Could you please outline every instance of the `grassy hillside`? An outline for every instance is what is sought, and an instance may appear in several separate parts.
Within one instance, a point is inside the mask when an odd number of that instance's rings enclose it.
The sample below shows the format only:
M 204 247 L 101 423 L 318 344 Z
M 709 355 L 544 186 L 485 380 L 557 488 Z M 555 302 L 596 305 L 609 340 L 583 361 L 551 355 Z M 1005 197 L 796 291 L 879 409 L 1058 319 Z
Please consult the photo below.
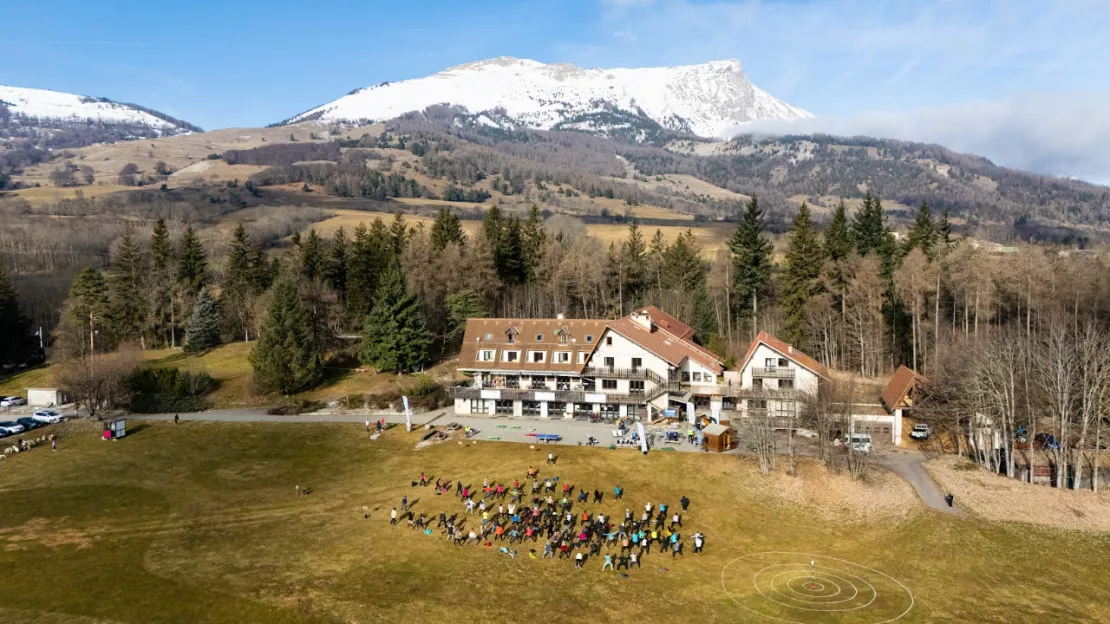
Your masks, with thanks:
M 394 428 L 377 441 L 368 441 L 360 425 L 132 423 L 131 436 L 114 443 L 99 442 L 96 428 L 73 422 L 62 429 L 57 454 L 40 448 L 7 460 L 0 471 L 0 564 L 6 572 L 0 619 L 6 622 L 362 622 L 489 622 L 556 612 L 566 622 L 763 622 L 740 604 L 810 624 L 861 624 L 896 616 L 909 604 L 907 594 L 876 570 L 905 585 L 914 601 L 903 622 L 977 621 L 982 622 L 1107 621 L 1102 572 L 1110 562 L 1106 537 L 923 512 L 905 484 L 879 471 L 862 485 L 803 462 L 799 476 L 761 477 L 753 462 L 726 456 L 559 447 L 557 468 L 540 472 L 579 487 L 607 492 L 617 483 L 627 491 L 626 501 L 586 505 L 586 509 L 620 517 L 626 507 L 691 498 L 681 533 L 702 532 L 707 538 L 705 554 L 675 558 L 654 551 L 625 575 L 603 571 L 597 558 L 578 571 L 570 560 L 530 560 L 525 543 L 515 561 L 491 548 L 450 545 L 436 529 L 431 535 L 389 524 L 388 511 L 407 495 L 418 513 L 461 512 L 458 501 L 409 484 L 418 474 L 475 484 L 486 478 L 507 482 L 523 476 L 528 465 L 543 467 L 546 451 L 510 443 L 444 444 L 414 451 L 420 433 L 405 434 Z M 796 552 L 854 562 L 875 571 L 852 567 L 852 586 L 877 588 L 875 601 L 850 612 L 774 611 L 756 595 L 751 581 L 757 567 L 738 557 L 764 552 Z M 782 565 L 788 555 L 760 555 L 761 565 Z M 1037 565 L 1038 553 L 1067 553 L 1047 565 Z M 297 496 L 297 487 L 312 487 L 310 496 Z

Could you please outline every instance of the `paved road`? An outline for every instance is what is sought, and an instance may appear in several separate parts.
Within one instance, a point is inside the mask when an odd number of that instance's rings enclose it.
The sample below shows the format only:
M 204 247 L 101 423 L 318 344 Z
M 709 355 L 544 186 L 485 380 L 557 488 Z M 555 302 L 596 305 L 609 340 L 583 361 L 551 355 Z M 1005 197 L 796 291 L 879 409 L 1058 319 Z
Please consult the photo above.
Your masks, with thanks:
M 413 415 L 413 429 L 429 424 L 442 427 L 452 422 L 480 430 L 472 439 L 483 440 L 497 440 L 524 443 L 535 443 L 534 437 L 525 434 L 550 433 L 561 435 L 562 439 L 558 444 L 575 445 L 586 442 L 590 436 L 595 437 L 601 446 L 607 446 L 615 440 L 612 425 L 562 419 L 545 420 L 534 418 L 480 417 L 456 416 L 448 410 L 438 410 L 431 412 Z M 184 414 L 179 415 L 182 421 L 321 423 L 363 423 L 367 417 L 373 420 L 384 418 L 387 423 L 404 424 L 404 415 L 392 412 L 350 413 L 321 412 L 290 416 L 267 415 L 263 409 L 245 409 L 241 410 L 218 410 Z M 697 452 L 694 447 L 684 441 L 680 443 L 661 443 L 663 427 L 645 426 L 650 437 L 652 432 L 658 433 L 659 447 L 670 447 L 680 451 Z M 127 418 L 149 420 L 172 420 L 173 414 L 132 415 Z
M 916 450 L 896 449 L 878 456 L 878 463 L 896 473 L 908 482 L 915 490 L 923 502 L 930 508 L 944 513 L 961 516 L 965 513 L 957 507 L 949 507 L 944 498 L 944 494 L 921 463 L 926 459 L 923 454 Z

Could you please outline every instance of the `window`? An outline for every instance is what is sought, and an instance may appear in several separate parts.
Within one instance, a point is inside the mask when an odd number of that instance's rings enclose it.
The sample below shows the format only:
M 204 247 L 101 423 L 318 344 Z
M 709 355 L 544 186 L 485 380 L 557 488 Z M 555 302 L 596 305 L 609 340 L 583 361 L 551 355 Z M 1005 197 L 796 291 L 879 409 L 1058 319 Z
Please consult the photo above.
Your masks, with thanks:
M 595 381 L 591 378 L 584 378 L 582 381 L 583 391 L 591 392 L 595 390 Z
M 630 380 L 629 384 L 631 392 L 638 392 L 642 393 L 644 390 L 645 382 L 642 380 Z
M 789 379 L 780 379 L 779 382 L 779 389 L 794 389 L 794 381 Z
M 753 389 L 760 390 L 763 388 L 763 378 L 754 378 L 752 381 L 752 385 Z
M 507 336 L 507 342 L 511 344 L 515 342 L 515 338 L 518 332 L 515 328 L 511 328 L 506 332 Z
M 696 382 L 700 382 L 702 380 L 702 376 L 701 372 L 693 372 L 692 375 L 692 380 Z
M 607 336 L 606 339 L 606 345 L 608 346 L 612 346 L 612 336 Z
M 537 334 L 536 337 L 536 342 L 542 342 L 543 338 L 543 334 Z
M 481 350 L 479 353 L 479 361 L 484 362 L 489 362 L 494 360 L 494 350 Z
M 639 370 L 642 366 L 642 358 L 631 358 L 631 366 L 633 370 Z
M 563 345 L 567 344 L 567 335 L 564 331 L 559 334 L 559 344 Z
M 481 399 L 470 399 L 470 414 L 485 414 L 485 401 Z
M 586 337 L 585 338 L 587 343 L 592 343 L 593 339 L 593 335 L 586 335 Z
M 589 355 L 589 353 L 587 352 L 578 352 L 578 364 L 582 364 L 586 362 Z
M 492 339 L 492 333 L 486 333 L 485 335 L 485 339 L 488 340 Z
M 613 379 L 602 379 L 602 390 L 617 390 L 617 380 Z
M 531 362 L 536 363 L 541 363 L 545 362 L 546 355 L 546 351 L 531 351 L 529 356 Z
M 508 362 L 514 362 L 518 361 L 520 353 L 519 351 L 503 351 L 503 361 Z
M 774 358 L 766 358 L 765 361 L 765 367 L 768 368 L 774 368 L 776 364 L 776 359 Z
M 779 360 L 778 358 L 778 367 L 783 368 L 789 367 L 788 366 L 788 360 L 784 358 L 780 358 Z
M 570 352 L 566 351 L 559 351 L 554 354 L 556 364 L 557 363 L 569 363 L 571 360 L 571 356 Z
M 682 381 L 685 382 L 690 382 L 690 372 L 688 371 L 683 371 L 682 374 Z
M 605 357 L 604 360 L 604 366 L 611 369 L 615 366 L 615 358 L 613 357 Z

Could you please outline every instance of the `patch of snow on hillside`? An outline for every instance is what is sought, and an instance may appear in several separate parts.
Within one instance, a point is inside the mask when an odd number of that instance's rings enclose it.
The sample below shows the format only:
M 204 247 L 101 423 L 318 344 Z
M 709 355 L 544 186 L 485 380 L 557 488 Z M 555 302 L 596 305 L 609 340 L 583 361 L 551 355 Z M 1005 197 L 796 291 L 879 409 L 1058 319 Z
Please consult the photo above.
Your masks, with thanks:
M 0 99 L 12 113 L 34 118 L 48 118 L 68 120 L 94 120 L 110 122 L 140 124 L 159 129 L 174 129 L 174 125 L 153 115 L 119 103 L 102 101 L 73 94 L 47 90 L 16 87 L 0 85 Z

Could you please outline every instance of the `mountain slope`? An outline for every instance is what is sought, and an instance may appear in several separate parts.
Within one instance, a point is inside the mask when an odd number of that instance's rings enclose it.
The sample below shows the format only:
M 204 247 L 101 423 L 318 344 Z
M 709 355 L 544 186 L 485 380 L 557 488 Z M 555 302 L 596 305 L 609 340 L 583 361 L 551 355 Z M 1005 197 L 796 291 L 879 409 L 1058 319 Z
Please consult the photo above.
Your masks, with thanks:
M 104 98 L 96 98 L 55 91 L 0 85 L 0 143 L 13 139 L 26 139 L 35 145 L 43 147 L 77 147 L 94 143 L 149 137 L 169 136 L 202 130 L 198 127 L 156 111 L 134 104 L 120 103 Z
M 807 112 L 778 100 L 749 82 L 738 60 L 728 60 L 688 66 L 632 69 L 583 69 L 567 64 L 545 64 L 530 60 L 504 57 L 457 66 L 424 78 L 381 84 L 352 92 L 339 99 L 296 116 L 283 123 L 317 120 L 327 122 L 389 119 L 436 104 L 451 104 L 465 107 L 483 123 L 501 126 L 505 117 L 525 127 L 537 129 L 582 129 L 604 133 L 633 123 L 628 115 L 649 120 L 666 129 L 706 137 L 719 136 L 735 125 L 762 119 L 792 119 L 812 116 Z

